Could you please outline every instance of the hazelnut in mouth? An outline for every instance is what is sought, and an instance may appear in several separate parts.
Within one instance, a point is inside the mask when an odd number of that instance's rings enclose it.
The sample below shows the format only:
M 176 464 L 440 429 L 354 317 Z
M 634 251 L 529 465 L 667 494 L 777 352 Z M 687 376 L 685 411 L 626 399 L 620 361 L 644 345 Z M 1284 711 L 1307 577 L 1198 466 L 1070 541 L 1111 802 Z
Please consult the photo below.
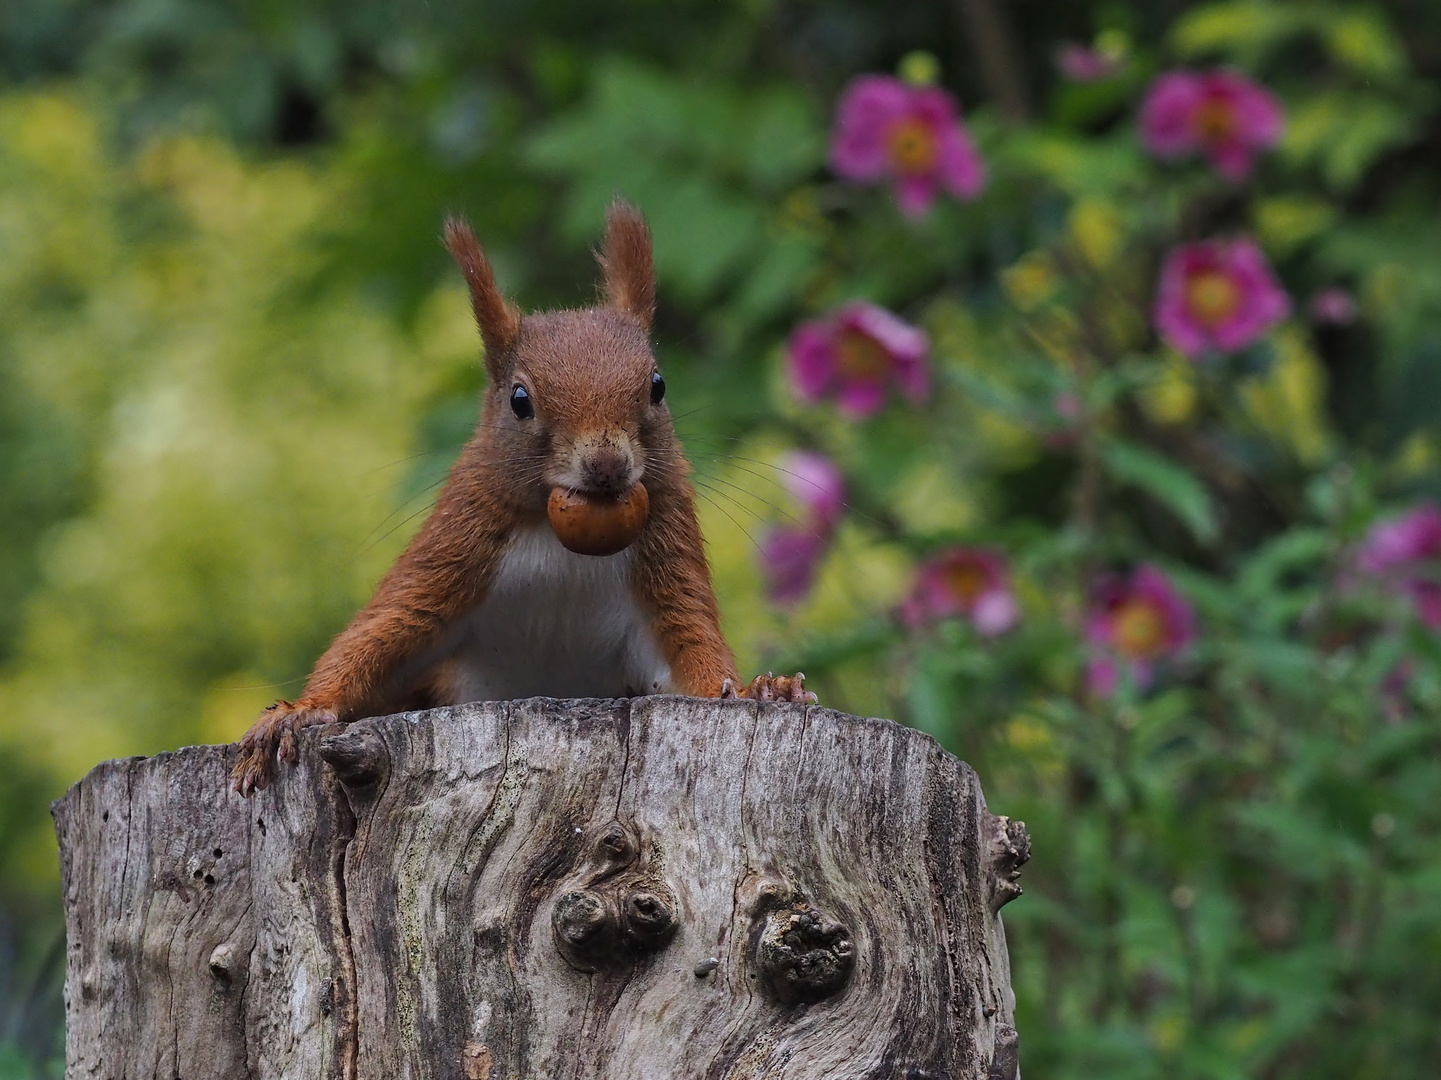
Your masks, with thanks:
M 595 556 L 613 555 L 625 549 L 638 537 L 647 520 L 649 509 L 649 498 L 644 483 L 637 482 L 618 496 L 582 492 L 559 486 L 552 488 L 547 505 L 548 519 L 552 529 L 564 547 L 579 554 Z

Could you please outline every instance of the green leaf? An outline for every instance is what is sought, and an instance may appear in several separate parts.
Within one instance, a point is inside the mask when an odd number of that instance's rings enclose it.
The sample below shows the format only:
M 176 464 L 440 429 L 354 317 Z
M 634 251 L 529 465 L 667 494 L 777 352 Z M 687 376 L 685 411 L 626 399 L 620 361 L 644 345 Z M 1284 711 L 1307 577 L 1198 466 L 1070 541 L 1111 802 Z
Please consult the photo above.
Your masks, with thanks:
M 1312 96 L 1297 104 L 1289 116 L 1285 135 L 1281 147 L 1283 154 L 1296 164 L 1317 164 L 1330 188 L 1343 191 L 1353 187 L 1380 155 L 1411 140 L 1419 121 L 1416 109 L 1373 94 L 1336 91 Z
M 1306 28 L 1310 20 L 1305 12 L 1295 7 L 1256 2 L 1252 0 L 1202 5 L 1188 12 L 1177 21 L 1171 35 L 1174 48 L 1183 58 L 1216 53 L 1238 58 L 1252 59 Z
M 1298 528 L 1282 534 L 1263 545 L 1246 563 L 1237 580 L 1237 592 L 1251 600 L 1267 599 L 1280 590 L 1280 579 L 1288 573 L 1300 569 L 1310 569 L 1322 563 L 1329 552 L 1331 541 L 1325 530 L 1314 528 Z
M 1140 446 L 1120 440 L 1110 440 L 1102 448 L 1102 459 L 1107 471 L 1113 479 L 1137 487 L 1169 509 L 1203 543 L 1214 542 L 1219 532 L 1212 500 L 1204 485 L 1188 471 L 1166 458 Z
M 1384 80 L 1406 74 L 1407 66 L 1405 51 L 1391 29 L 1376 11 L 1348 10 L 1337 14 L 1326 30 L 1326 44 L 1331 54 L 1337 61 L 1358 74 Z

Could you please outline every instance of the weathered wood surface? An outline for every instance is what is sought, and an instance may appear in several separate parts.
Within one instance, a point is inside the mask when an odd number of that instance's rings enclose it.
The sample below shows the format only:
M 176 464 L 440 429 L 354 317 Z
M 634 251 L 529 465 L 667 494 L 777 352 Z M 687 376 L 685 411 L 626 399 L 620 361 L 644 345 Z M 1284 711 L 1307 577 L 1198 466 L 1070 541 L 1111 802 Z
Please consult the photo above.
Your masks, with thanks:
M 1009 967 L 998 907 L 1019 892 L 1014 876 L 1028 853 L 1023 828 L 988 813 L 974 772 L 917 731 L 807 706 L 657 697 L 617 701 L 519 700 L 400 715 L 306 733 L 299 765 L 251 801 L 229 793 L 230 747 L 205 747 L 100 765 L 55 804 L 67 915 L 67 1078 L 83 1078 L 607 1078 L 877 1078 L 1009 1080 L 1017 1074 Z

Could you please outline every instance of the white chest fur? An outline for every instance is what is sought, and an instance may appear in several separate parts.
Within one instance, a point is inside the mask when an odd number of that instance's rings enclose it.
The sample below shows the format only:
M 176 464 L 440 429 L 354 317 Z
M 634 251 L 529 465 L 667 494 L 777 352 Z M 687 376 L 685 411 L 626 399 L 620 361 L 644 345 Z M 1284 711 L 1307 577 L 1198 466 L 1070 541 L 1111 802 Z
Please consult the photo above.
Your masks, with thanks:
M 580 556 L 563 548 L 547 525 L 517 532 L 503 558 L 486 600 L 466 616 L 456 628 L 452 658 L 452 687 L 457 701 L 510 699 L 533 696 L 572 697 L 591 696 L 610 697 L 670 690 L 669 667 L 629 586 L 630 551 L 607 557 Z

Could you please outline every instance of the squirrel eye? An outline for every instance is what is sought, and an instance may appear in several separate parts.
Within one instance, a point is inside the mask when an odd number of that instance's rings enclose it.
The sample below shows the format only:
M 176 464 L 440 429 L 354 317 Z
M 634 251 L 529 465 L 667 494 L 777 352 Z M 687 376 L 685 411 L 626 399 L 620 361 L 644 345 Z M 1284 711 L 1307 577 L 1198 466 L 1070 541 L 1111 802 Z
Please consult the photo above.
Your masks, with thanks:
M 665 393 L 665 382 L 659 372 L 654 372 L 652 376 L 650 397 L 653 404 L 658 404 L 663 400 Z
M 534 418 L 534 409 L 530 395 L 523 386 L 517 384 L 512 389 L 510 396 L 510 404 L 513 412 L 518 419 L 525 420 Z

